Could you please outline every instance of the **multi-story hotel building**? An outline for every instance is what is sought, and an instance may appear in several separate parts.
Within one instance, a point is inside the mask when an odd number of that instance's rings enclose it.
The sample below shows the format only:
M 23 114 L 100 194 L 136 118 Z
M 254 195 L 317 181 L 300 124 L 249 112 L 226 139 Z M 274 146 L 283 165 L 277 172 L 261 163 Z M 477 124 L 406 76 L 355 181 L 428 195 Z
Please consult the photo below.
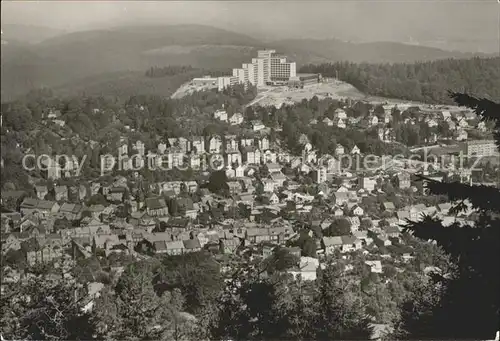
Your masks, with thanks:
M 241 69 L 233 69 L 233 76 L 238 78 L 239 82 L 247 84 L 248 83 L 258 86 L 262 86 L 268 84 L 283 84 L 289 81 L 291 78 L 296 77 L 296 62 L 288 62 L 286 56 L 278 55 L 275 50 L 259 50 L 256 58 L 253 58 L 251 63 L 243 64 Z
M 468 141 L 463 144 L 464 148 L 464 153 L 468 156 L 493 156 L 498 155 L 498 150 L 494 140 L 477 140 L 473 141 Z
M 228 76 L 218 77 L 217 80 L 218 90 L 220 91 L 226 88 L 234 85 L 240 82 L 238 77 L 235 77 L 234 75 L 232 76 Z
M 284 56 L 273 55 L 270 59 L 270 69 L 271 73 L 270 76 L 269 81 L 273 83 L 276 82 L 280 83 L 284 82 L 288 82 L 291 78 L 296 77 L 296 62 L 287 62 L 287 58 Z

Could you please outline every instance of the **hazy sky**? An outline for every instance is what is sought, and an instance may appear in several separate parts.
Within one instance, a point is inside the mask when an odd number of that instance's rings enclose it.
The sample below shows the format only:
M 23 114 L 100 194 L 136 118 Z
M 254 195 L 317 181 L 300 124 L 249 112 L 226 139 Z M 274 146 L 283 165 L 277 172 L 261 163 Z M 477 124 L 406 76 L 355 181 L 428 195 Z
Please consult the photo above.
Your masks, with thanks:
M 484 48 L 495 44 L 493 51 L 497 51 L 500 32 L 499 18 L 500 4 L 495 0 L 472 0 L 468 1 L 446 0 L 430 0 L 412 1 L 408 0 L 388 1 L 377 0 L 365 1 L 330 1 L 164 1 L 139 2 L 129 1 L 35 1 L 28 2 L 16 1 L 2 1 L 1 23 L 13 23 L 39 25 L 70 30 L 77 30 L 129 24 L 165 24 L 196 23 L 215 26 L 241 32 L 262 39 L 305 38 L 337 38 L 348 40 L 381 41 L 385 40 L 408 41 L 410 37 L 421 42 L 441 39 L 475 41 Z

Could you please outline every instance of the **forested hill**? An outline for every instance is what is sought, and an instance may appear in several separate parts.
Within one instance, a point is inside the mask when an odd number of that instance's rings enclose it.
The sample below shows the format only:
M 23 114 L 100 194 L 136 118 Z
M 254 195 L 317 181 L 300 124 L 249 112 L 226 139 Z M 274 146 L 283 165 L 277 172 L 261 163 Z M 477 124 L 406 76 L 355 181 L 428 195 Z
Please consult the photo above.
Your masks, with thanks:
M 380 64 L 340 62 L 315 65 L 307 65 L 301 68 L 300 72 L 310 73 L 308 72 L 320 73 L 325 77 L 335 77 L 337 74 L 340 80 L 350 83 L 362 91 L 372 95 L 433 103 L 453 103 L 447 94 L 448 90 L 469 92 L 482 97 L 488 97 L 492 99 L 500 99 L 500 57 L 490 58 L 475 58 L 468 59 L 449 59 L 427 62 L 414 63 Z

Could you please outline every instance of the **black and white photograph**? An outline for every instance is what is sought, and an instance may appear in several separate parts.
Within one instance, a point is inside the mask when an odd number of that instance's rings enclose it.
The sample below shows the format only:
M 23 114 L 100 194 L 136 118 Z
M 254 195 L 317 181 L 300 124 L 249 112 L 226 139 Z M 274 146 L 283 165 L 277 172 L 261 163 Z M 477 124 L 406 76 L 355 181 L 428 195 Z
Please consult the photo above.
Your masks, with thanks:
M 243 0 L 237 1 L 1 0 L 0 219 L 0 340 L 191 341 L 477 340 L 500 341 L 500 0 Z

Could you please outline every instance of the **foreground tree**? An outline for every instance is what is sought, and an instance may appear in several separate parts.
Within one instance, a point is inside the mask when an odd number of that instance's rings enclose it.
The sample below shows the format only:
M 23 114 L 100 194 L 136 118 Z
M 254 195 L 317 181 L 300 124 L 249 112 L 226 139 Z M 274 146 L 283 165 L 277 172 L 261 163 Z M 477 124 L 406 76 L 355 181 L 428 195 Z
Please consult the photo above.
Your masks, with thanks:
M 355 284 L 344 278 L 342 271 L 337 265 L 329 264 L 320 271 L 317 282 L 318 289 L 314 299 L 314 304 L 317 308 L 313 326 L 318 340 L 367 340 L 371 338 L 372 332 L 370 325 L 368 316 L 364 313 L 364 309 L 360 298 L 355 295 Z
M 209 339 L 264 340 L 368 340 L 371 335 L 371 330 L 359 298 L 352 294 L 354 290 L 352 283 L 342 282 L 339 270 L 331 265 L 321 272 L 317 284 L 296 279 L 285 273 L 275 273 L 270 276 L 262 276 L 267 269 L 249 266 L 240 267 L 232 276 L 221 296 L 207 329 Z
M 220 273 L 220 266 L 215 260 L 212 255 L 206 252 L 196 252 L 187 254 L 172 256 L 166 256 L 162 258 L 161 264 L 154 274 L 153 281 L 155 290 L 159 295 L 163 295 L 163 292 L 177 289 L 182 292 L 187 310 L 190 313 L 196 314 L 206 306 L 210 306 L 214 302 L 222 287 L 222 279 Z
M 432 297 L 414 297 L 404 305 L 403 318 L 398 328 L 399 337 L 420 338 L 426 337 L 439 338 L 463 338 L 480 339 L 491 338 L 500 328 L 500 192 L 498 188 L 483 186 L 471 186 L 457 182 L 443 183 L 422 178 L 432 194 L 447 195 L 451 201 L 456 203 L 451 211 L 457 213 L 466 209 L 469 204 L 477 213 L 478 219 L 472 224 L 462 226 L 458 223 L 445 227 L 439 219 L 428 217 L 419 222 L 409 225 L 407 230 L 412 231 L 414 235 L 425 240 L 432 239 L 449 254 L 451 259 L 456 265 L 458 271 L 452 279 L 447 276 L 435 276 L 434 286 L 445 288 L 438 302 Z M 500 104 L 484 99 L 479 99 L 465 94 L 451 93 L 451 97 L 460 105 L 473 109 L 482 121 L 495 121 L 494 136 L 500 151 Z
M 85 339 L 89 340 L 94 338 L 95 329 L 90 314 L 83 311 L 87 296 L 85 291 L 79 286 L 72 282 L 64 282 L 60 280 L 54 280 L 44 277 L 36 277 L 15 285 L 7 285 L 1 296 L 1 304 L 0 329 L 2 337 L 6 339 L 62 340 Z
M 129 265 L 122 275 L 113 291 L 106 290 L 96 302 L 95 311 L 99 337 L 108 340 L 180 340 L 188 338 L 182 332 L 187 329 L 181 326 L 187 323 L 186 315 L 182 313 L 183 304 L 184 302 L 180 291 L 164 292 L 161 297 L 155 293 L 152 282 L 154 265 L 147 262 L 140 262 Z

